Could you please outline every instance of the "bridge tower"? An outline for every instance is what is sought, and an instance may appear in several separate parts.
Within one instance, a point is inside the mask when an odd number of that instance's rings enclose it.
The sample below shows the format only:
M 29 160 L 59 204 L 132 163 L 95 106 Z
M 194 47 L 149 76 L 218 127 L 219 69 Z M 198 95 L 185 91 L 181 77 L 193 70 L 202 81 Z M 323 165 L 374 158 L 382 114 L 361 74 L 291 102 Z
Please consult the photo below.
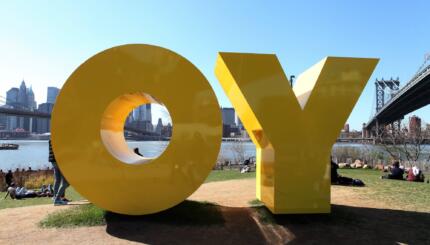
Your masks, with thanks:
M 399 89 L 400 82 L 398 77 L 397 79 L 390 78 L 390 80 L 386 80 L 383 78 L 380 80 L 376 79 L 375 83 L 376 95 L 376 112 L 378 112 L 384 106 L 386 101 L 390 99 Z
M 383 77 L 381 80 L 376 79 L 375 83 L 376 99 L 376 113 L 380 111 L 382 109 L 386 102 L 390 100 L 396 93 L 399 89 L 400 82 L 398 76 L 397 79 L 390 78 L 389 80 L 385 80 Z M 393 122 L 391 126 L 393 130 L 400 130 L 401 125 L 400 120 L 395 120 L 397 121 Z M 380 129 L 385 128 L 386 125 L 379 125 L 378 120 L 376 123 L 376 127 L 375 129 L 376 131 L 374 135 L 378 136 L 380 133 Z

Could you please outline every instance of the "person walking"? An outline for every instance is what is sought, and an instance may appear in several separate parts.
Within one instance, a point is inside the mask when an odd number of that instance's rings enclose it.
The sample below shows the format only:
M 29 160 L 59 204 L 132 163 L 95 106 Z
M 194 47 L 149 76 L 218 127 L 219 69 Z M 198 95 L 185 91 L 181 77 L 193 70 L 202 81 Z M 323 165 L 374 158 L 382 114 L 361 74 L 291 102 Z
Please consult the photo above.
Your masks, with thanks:
M 50 141 L 49 139 L 49 162 L 52 164 L 54 172 L 54 180 L 53 195 L 54 205 L 66 205 L 68 204 L 67 200 L 64 200 L 63 198 L 65 194 L 65 190 L 70 185 L 61 172 L 56 161 L 54 153 L 52 149 L 51 139 Z

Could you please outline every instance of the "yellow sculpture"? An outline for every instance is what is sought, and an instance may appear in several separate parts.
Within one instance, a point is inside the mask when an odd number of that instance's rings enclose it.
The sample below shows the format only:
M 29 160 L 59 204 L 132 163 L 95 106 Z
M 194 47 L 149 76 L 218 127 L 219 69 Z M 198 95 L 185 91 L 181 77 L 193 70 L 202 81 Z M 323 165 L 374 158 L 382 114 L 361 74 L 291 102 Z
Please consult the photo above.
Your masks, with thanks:
M 379 60 L 373 59 L 327 57 L 299 76 L 293 89 L 284 73 L 276 55 L 264 54 L 220 53 L 216 64 L 215 73 L 256 147 L 257 171 L 257 197 L 274 213 L 330 213 L 330 151 L 343 126 Z
M 216 161 L 221 144 L 222 128 L 220 108 L 215 95 L 209 83 L 200 71 L 186 59 L 171 51 L 160 47 L 148 45 L 125 45 L 106 50 L 94 56 L 85 62 L 69 77 L 58 96 L 52 117 L 52 138 L 53 148 L 60 168 L 73 187 L 90 201 L 101 208 L 123 214 L 137 215 L 153 213 L 169 208 L 181 202 L 194 192 L 205 180 Z M 174 127 L 170 143 L 162 155 L 155 159 L 141 157 L 133 153 L 127 146 L 123 134 L 126 117 L 135 107 L 147 103 L 163 103 L 169 110 Z
M 58 96 L 52 117 L 52 142 L 57 161 L 67 180 L 86 198 L 101 208 L 123 214 L 137 215 L 153 213 L 172 207 L 187 198 L 202 184 L 216 161 L 221 144 L 222 126 L 219 106 L 216 97 L 207 80 L 197 68 L 185 58 L 169 50 L 151 45 L 136 44 L 115 47 L 99 53 L 85 62 L 69 77 Z M 377 63 L 377 59 L 341 58 L 329 57 L 316 64 L 300 76 L 292 90 L 275 55 L 261 54 L 220 53 L 216 66 L 216 74 L 256 147 L 257 157 L 257 196 L 274 213 L 321 213 L 330 211 L 330 151 L 341 129 Z M 164 153 L 155 159 L 138 156 L 128 148 L 124 136 L 124 124 L 129 113 L 135 108 L 146 103 L 164 104 L 169 110 L 174 127 L 171 141 Z

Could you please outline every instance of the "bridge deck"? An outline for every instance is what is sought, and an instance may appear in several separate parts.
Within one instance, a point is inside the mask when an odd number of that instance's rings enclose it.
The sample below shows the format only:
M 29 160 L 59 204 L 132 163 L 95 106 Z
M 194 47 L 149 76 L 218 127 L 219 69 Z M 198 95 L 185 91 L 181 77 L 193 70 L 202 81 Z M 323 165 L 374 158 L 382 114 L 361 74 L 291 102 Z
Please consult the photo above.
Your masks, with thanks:
M 376 114 L 367 124 L 365 128 L 370 129 L 376 125 L 376 120 L 380 124 L 385 125 L 393 122 L 397 120 L 402 119 L 405 115 L 429 104 L 430 102 L 430 64 L 418 74 L 406 85 L 389 101 Z

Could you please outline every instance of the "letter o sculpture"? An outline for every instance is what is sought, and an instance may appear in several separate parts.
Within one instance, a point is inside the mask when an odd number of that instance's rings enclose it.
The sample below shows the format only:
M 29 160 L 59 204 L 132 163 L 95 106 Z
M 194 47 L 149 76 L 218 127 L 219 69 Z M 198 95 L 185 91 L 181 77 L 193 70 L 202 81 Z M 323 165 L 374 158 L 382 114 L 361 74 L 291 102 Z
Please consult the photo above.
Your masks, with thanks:
M 134 44 L 115 47 L 97 54 L 89 59 L 73 72 L 64 85 L 57 99 L 52 115 L 52 143 L 58 165 L 66 178 L 76 190 L 94 204 L 104 209 L 118 213 L 132 215 L 140 215 L 158 212 L 174 206 L 188 197 L 202 184 L 210 172 L 217 158 L 221 144 L 222 130 L 220 108 L 213 90 L 203 74 L 187 59 L 167 49 L 151 45 Z M 127 147 L 124 136 L 124 124 L 129 113 L 136 107 L 146 103 L 163 103 L 168 109 L 174 125 L 170 144 L 160 156 L 154 159 L 142 157 L 135 154 Z

